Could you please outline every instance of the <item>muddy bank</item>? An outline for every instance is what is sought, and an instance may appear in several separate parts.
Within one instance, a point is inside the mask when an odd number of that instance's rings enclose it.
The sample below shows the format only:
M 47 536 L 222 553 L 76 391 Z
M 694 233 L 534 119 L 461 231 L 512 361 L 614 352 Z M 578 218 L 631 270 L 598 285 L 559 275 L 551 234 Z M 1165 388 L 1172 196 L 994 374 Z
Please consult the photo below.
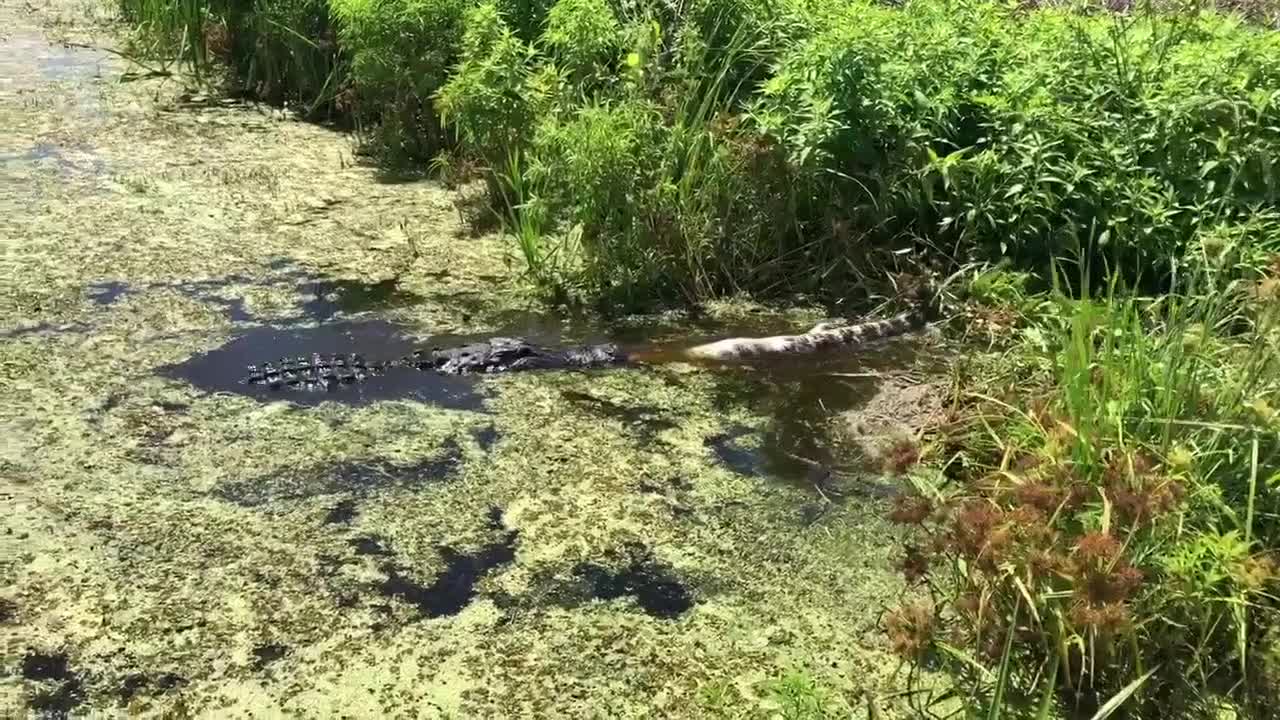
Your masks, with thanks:
M 0 6 L 0 125 L 0 211 L 7 217 L 0 300 L 1 491 L 8 507 L 0 540 L 0 634 L 4 651 L 0 704 L 54 714 L 126 707 L 146 714 L 283 712 L 315 717 L 417 713 L 426 717 L 741 716 L 767 710 L 768 681 L 798 666 L 852 704 L 865 686 L 890 689 L 895 663 L 876 627 L 878 609 L 901 592 L 887 548 L 894 531 L 880 517 L 884 494 L 821 475 L 823 466 L 857 467 L 858 455 L 837 440 L 840 410 L 860 408 L 882 383 L 921 365 L 911 343 L 822 369 L 764 375 L 678 366 L 486 378 L 448 386 L 386 386 L 357 402 L 255 395 L 221 383 L 251 357 L 399 347 L 427 338 L 520 333 L 574 341 L 703 338 L 736 329 L 807 327 L 816 310 L 767 314 L 740 302 L 714 306 L 702 327 L 656 317 L 610 326 L 545 315 L 532 305 L 499 237 L 470 237 L 447 191 L 431 182 L 382 184 L 374 170 L 355 164 L 349 138 L 254 107 L 183 103 L 181 82 L 116 82 L 128 65 L 106 52 L 47 44 L 49 38 L 109 43 L 101 12 L 88 13 L 74 0 L 51 0 L 32 9 Z

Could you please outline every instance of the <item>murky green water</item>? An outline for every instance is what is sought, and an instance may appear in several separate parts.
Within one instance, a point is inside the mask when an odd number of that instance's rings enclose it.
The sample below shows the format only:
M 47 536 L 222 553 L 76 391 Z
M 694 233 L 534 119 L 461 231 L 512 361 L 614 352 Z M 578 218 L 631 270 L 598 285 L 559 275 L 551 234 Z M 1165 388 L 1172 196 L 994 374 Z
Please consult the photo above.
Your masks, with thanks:
M 740 717 L 768 713 L 767 682 L 792 667 L 803 668 L 850 705 L 901 680 L 875 623 L 902 588 L 892 569 L 892 529 L 880 517 L 893 481 L 864 472 L 860 440 L 933 409 L 917 344 L 901 343 L 825 366 L 715 371 L 681 365 L 448 380 L 422 375 L 357 395 L 300 397 L 247 393 L 233 384 L 247 362 L 310 351 L 379 353 L 435 338 L 520 333 L 556 341 L 691 342 L 739 331 L 807 328 L 815 311 L 767 312 L 739 302 L 713 306 L 705 323 L 646 317 L 612 325 L 548 316 L 530 303 L 499 237 L 472 238 L 460 224 L 451 194 L 430 182 L 381 184 L 342 135 L 251 107 L 180 107 L 178 82 L 115 82 L 125 65 L 107 52 L 48 45 L 49 38 L 110 42 L 74 0 L 0 5 L 0 270 L 5 290 L 0 296 L 0 496 L 5 503 L 0 559 L 0 631 L 4 655 L 0 707 L 53 712 L 127 708 L 149 714 L 467 717 Z

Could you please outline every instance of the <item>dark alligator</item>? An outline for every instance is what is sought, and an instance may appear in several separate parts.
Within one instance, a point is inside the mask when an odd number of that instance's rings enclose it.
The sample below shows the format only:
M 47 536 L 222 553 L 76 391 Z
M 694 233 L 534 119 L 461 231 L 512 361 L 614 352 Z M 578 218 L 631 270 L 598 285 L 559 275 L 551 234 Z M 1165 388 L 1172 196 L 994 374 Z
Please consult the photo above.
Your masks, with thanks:
M 692 362 L 713 364 L 754 362 L 770 358 L 859 348 L 875 341 L 905 334 L 923 326 L 932 312 L 930 292 L 920 290 L 915 307 L 890 318 L 859 323 L 821 323 L 805 333 L 758 338 L 732 338 L 681 349 L 625 351 L 610 343 L 556 349 L 537 345 L 520 338 L 500 337 L 456 347 L 419 350 L 401 358 L 382 362 L 370 362 L 357 355 L 312 355 L 249 367 L 247 382 L 277 389 L 332 389 L 377 375 L 393 367 L 407 367 L 453 375 L 559 369 L 585 369 L 641 363 Z
M 506 372 L 540 369 L 565 369 L 602 367 L 627 363 L 629 356 L 613 344 L 587 345 L 562 349 L 540 347 L 521 338 L 494 337 L 489 340 L 451 348 L 419 350 L 403 357 L 381 362 L 368 361 L 358 354 L 336 355 L 313 354 L 309 357 L 285 358 L 275 362 L 249 366 L 246 382 L 276 389 L 333 389 L 378 375 L 393 367 L 407 367 L 453 375 Z

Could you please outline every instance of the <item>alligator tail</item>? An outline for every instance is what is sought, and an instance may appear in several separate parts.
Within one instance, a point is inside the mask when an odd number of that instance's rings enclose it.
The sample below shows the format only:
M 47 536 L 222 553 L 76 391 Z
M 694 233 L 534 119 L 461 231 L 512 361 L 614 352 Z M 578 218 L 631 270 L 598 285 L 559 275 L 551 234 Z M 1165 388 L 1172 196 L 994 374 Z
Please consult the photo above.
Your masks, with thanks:
M 821 351 L 856 348 L 874 341 L 906 334 L 924 327 L 933 315 L 934 295 L 932 287 L 923 283 L 912 293 L 915 301 L 912 308 L 889 318 L 836 327 L 820 325 L 806 333 L 758 338 L 731 338 L 684 349 L 678 353 L 682 359 L 704 362 L 733 362 L 762 358 L 814 353 Z

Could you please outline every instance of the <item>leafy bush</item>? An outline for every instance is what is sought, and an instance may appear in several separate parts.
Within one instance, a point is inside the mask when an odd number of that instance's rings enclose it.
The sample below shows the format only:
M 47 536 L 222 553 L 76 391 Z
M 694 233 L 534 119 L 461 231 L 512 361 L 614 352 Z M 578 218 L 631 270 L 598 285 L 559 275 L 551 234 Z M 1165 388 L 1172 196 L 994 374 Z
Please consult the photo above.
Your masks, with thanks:
M 1233 22 L 1211 16 L 1189 20 L 1141 19 L 1085 23 L 1062 13 L 1044 11 L 1019 26 L 1019 38 L 1009 43 L 1007 67 L 987 104 L 986 137 L 938 174 L 943 186 L 937 206 L 952 232 L 984 256 L 1003 254 L 1042 268 L 1051 258 L 1083 249 L 1095 263 L 1104 258 L 1132 278 L 1143 272 L 1160 281 L 1201 223 L 1245 219 L 1260 205 L 1274 206 L 1277 186 L 1268 158 L 1280 145 L 1276 122 L 1280 108 L 1280 89 L 1275 73 L 1277 37 L 1247 32 Z
M 467 13 L 461 60 L 452 77 L 440 91 L 437 106 L 444 121 L 455 125 L 463 141 L 477 154 L 490 161 L 493 167 L 501 167 L 509 151 L 519 152 L 526 142 L 530 126 L 534 120 L 532 99 L 527 95 L 532 49 L 514 33 L 503 19 L 496 4 L 489 2 L 472 9 Z
M 623 44 L 622 27 L 612 7 L 604 0 L 560 0 L 550 10 L 541 40 L 554 60 L 580 83 L 596 76 L 608 77 L 613 75 Z
M 466 11 L 475 4 L 472 0 L 331 0 L 341 43 L 351 62 L 351 103 L 366 123 L 376 123 L 379 133 L 376 145 L 388 153 L 388 158 L 423 158 L 441 150 L 446 145 L 432 98 L 444 84 L 461 51 Z
M 765 88 L 755 113 L 760 126 L 786 143 L 794 163 L 841 179 L 825 192 L 840 198 L 856 197 L 855 224 L 928 236 L 935 245 L 958 248 L 970 259 L 1010 258 L 1042 272 L 1052 258 L 1071 252 L 1109 261 L 1134 277 L 1142 270 L 1159 282 L 1200 222 L 1245 219 L 1259 206 L 1275 206 L 1277 182 L 1270 160 L 1280 146 L 1276 122 L 1280 90 L 1275 74 L 1278 36 L 1250 32 L 1233 21 L 1213 16 L 1186 18 L 1084 18 L 1061 11 L 1043 11 L 1024 17 L 1007 8 L 985 3 L 914 3 L 901 10 L 855 5 L 833 27 L 787 53 Z

